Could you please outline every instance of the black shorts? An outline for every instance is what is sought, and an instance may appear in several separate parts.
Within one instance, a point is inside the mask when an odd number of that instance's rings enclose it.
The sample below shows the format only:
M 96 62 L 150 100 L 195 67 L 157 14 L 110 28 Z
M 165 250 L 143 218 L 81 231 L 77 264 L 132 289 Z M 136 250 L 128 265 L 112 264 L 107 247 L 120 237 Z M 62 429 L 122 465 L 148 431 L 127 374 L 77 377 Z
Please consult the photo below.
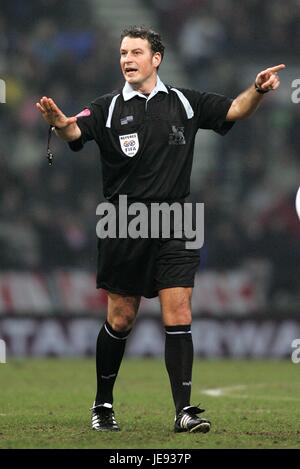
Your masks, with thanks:
M 187 249 L 185 245 L 186 239 L 140 239 L 117 239 L 104 238 L 98 240 L 97 288 L 102 288 L 111 292 L 131 296 L 142 296 L 149 298 L 157 296 L 159 290 L 172 287 L 193 287 L 195 274 L 199 266 L 200 258 L 200 251 L 195 249 Z

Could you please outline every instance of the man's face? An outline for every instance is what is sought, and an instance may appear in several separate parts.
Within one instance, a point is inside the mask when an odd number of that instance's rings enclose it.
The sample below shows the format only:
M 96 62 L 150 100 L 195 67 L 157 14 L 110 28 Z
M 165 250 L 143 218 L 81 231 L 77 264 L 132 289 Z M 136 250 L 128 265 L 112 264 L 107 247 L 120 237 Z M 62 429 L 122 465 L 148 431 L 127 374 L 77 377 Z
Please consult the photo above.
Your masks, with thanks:
M 151 77 L 156 75 L 157 71 L 157 67 L 161 61 L 161 54 L 157 52 L 153 54 L 151 47 L 147 39 L 135 38 L 127 36 L 123 38 L 120 49 L 120 64 L 125 80 L 133 86 L 138 86 L 142 84 Z

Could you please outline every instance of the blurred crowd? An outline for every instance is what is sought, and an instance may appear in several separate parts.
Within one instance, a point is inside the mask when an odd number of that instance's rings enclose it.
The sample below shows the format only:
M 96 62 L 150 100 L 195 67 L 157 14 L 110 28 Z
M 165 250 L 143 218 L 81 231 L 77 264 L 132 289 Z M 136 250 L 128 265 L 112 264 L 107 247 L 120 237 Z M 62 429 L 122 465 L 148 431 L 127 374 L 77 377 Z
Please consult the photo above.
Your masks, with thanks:
M 270 57 L 277 53 L 283 53 L 287 56 L 294 56 L 292 44 L 298 44 L 300 40 L 299 22 L 300 18 L 300 2 L 296 0 L 274 0 L 270 3 L 257 0 L 246 0 L 242 2 L 238 0 L 179 0 L 175 2 L 171 0 L 147 0 L 148 4 L 154 7 L 159 14 L 161 28 L 175 43 L 186 64 L 191 66 L 194 74 L 196 68 L 213 58 L 218 57 L 222 59 L 226 56 L 242 56 L 246 54 L 248 59 L 266 54 Z
M 95 254 L 95 207 L 101 196 L 101 177 L 98 152 L 93 145 L 76 155 L 70 151 L 66 145 L 53 136 L 51 146 L 54 157 L 53 166 L 49 168 L 46 157 L 48 128 L 34 104 L 43 96 L 52 96 L 67 115 L 75 115 L 93 99 L 118 84 L 118 50 L 111 44 L 106 28 L 95 23 L 89 2 L 49 0 L 34 0 L 27 2 L 20 0 L 3 1 L 0 6 L 0 73 L 5 79 L 7 91 L 6 104 L 0 106 L 0 176 L 1 186 L 0 247 L 1 269 L 49 269 L 62 266 L 75 266 L 92 267 Z
M 19 0 L 1 0 L 0 19 L 0 78 L 6 79 L 8 104 L 0 105 L 0 248 L 1 270 L 19 269 L 48 270 L 59 267 L 78 267 L 94 269 L 96 253 L 96 206 L 102 199 L 101 170 L 97 148 L 91 143 L 81 152 L 74 154 L 54 136 L 52 140 L 54 163 L 50 168 L 46 160 L 47 126 L 34 106 L 35 102 L 44 95 L 53 97 L 67 115 L 74 115 L 96 97 L 122 84 L 118 66 L 118 49 L 105 26 L 95 22 L 89 2 L 49 0 L 33 0 L 26 2 Z M 254 118 L 238 124 L 226 138 L 218 140 L 218 153 L 214 163 L 201 175 L 199 187 L 194 186 L 192 198 L 205 203 L 206 230 L 204 247 L 201 252 L 201 269 L 225 270 L 256 263 L 268 276 L 270 298 L 279 303 L 300 301 L 300 225 L 294 207 L 295 194 L 299 185 L 300 163 L 300 116 L 299 105 L 279 105 L 268 97 Z M 296 0 L 281 1 L 263 2 L 256 0 L 239 1 L 197 0 L 145 0 L 157 13 L 163 35 L 176 49 L 189 77 L 191 87 L 220 91 L 233 97 L 241 89 L 236 77 L 236 69 L 247 61 L 259 60 L 273 66 L 278 56 L 283 61 L 297 61 L 296 54 L 287 44 L 300 41 L 300 2 Z

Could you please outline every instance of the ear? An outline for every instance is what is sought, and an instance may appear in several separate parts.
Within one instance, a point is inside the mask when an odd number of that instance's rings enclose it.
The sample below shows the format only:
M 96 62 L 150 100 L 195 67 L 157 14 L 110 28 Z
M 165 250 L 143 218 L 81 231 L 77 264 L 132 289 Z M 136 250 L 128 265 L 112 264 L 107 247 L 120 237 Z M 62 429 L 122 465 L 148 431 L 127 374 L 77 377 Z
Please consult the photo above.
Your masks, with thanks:
M 152 60 L 153 64 L 156 68 L 160 65 L 162 60 L 161 53 L 159 52 L 155 52 L 153 55 Z

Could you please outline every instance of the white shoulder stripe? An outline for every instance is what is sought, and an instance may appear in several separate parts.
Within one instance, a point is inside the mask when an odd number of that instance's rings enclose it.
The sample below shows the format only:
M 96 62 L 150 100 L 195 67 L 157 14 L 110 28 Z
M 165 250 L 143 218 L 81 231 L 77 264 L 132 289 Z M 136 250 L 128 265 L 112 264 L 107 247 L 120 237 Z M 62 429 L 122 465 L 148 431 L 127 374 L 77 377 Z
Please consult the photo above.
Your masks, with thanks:
M 193 118 L 194 114 L 194 112 L 190 103 L 183 93 L 177 89 L 175 88 L 171 88 L 171 90 L 175 92 L 178 96 L 180 100 L 183 105 L 187 115 L 188 120 L 189 119 Z
M 106 126 L 107 128 L 111 128 L 111 121 L 113 113 L 115 106 L 116 101 L 120 94 L 119 94 L 115 96 L 114 96 L 109 107 L 108 117 L 106 122 Z

